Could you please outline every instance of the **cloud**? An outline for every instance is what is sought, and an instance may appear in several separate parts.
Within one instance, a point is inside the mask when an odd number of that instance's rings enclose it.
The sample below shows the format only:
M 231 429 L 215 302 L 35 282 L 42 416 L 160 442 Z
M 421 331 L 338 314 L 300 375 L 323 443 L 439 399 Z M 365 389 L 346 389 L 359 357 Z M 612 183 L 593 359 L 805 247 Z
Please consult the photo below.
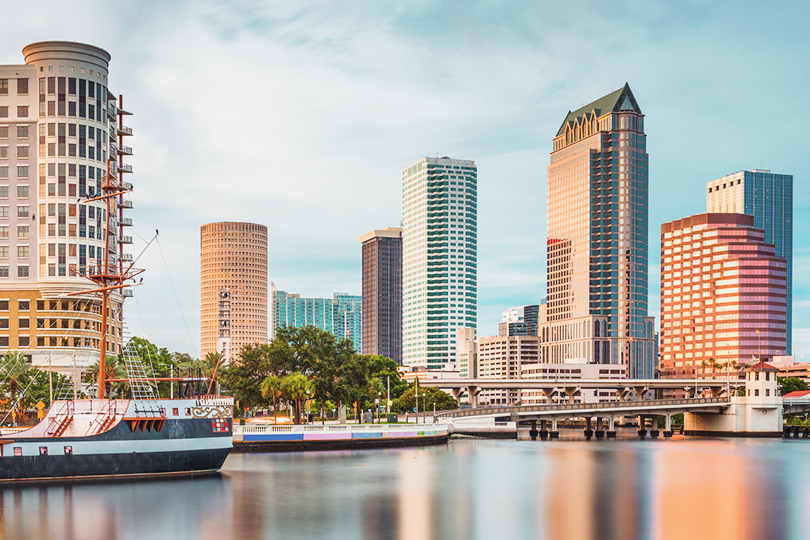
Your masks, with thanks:
M 463 10 L 451 2 L 149 2 L 133 4 L 88 1 L 68 4 L 53 1 L 33 3 L 42 17 L 31 18 L 32 3 L 10 3 L 5 17 L 19 22 L 0 36 L 4 63 L 20 63 L 19 48 L 34 40 L 73 39 L 98 45 L 112 52 L 111 83 L 132 113 L 134 232 L 147 240 L 159 229 L 164 259 L 153 245 L 141 259 L 149 271 L 126 312 L 132 328 L 167 348 L 190 351 L 199 334 L 199 227 L 206 222 L 228 220 L 255 221 L 269 226 L 269 275 L 279 288 L 311 296 L 328 296 L 335 291 L 360 293 L 360 249 L 358 236 L 374 228 L 398 224 L 401 217 L 401 170 L 425 155 L 446 155 L 475 160 L 479 167 L 479 335 L 493 332 L 504 308 L 537 301 L 544 294 L 545 182 L 551 140 L 566 112 L 603 95 L 629 81 L 646 115 L 650 160 L 650 306 L 657 305 L 657 254 L 660 223 L 704 211 L 704 182 L 743 168 L 767 167 L 806 178 L 809 173 L 801 141 L 809 117 L 806 93 L 809 76 L 803 25 L 809 6 L 798 2 L 774 5 L 688 2 L 675 5 L 642 3 L 468 2 Z M 797 322 L 810 323 L 804 302 L 810 288 L 799 276 L 810 275 L 810 258 L 797 258 Z M 810 193 L 796 190 L 796 230 L 810 226 Z M 797 252 L 808 243 L 797 235 Z

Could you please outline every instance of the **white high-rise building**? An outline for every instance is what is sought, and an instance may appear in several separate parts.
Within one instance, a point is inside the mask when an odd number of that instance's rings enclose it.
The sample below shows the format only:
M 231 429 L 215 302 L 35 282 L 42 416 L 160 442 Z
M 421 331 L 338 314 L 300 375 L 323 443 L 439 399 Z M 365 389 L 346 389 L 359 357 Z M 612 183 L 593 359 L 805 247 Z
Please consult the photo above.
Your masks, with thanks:
M 465 327 L 475 328 L 477 324 L 477 169 L 474 161 L 425 157 L 403 171 L 403 364 L 437 369 L 456 358 L 457 329 Z
M 123 248 L 133 240 L 123 232 L 133 221 L 122 213 L 133 206 L 125 195 L 114 196 L 114 215 L 110 216 L 111 234 L 104 236 L 107 202 L 93 199 L 102 194 L 102 184 L 131 187 L 122 177 L 133 170 L 121 160 L 133 151 L 122 143 L 133 131 L 120 123 L 126 114 L 108 87 L 109 53 L 97 47 L 73 42 L 39 42 L 24 47 L 25 64 L 0 66 L 0 355 L 10 350 L 22 352 L 35 364 L 72 374 L 74 366 L 83 367 L 98 360 L 102 318 L 100 298 L 88 291 L 98 286 L 82 276 L 96 272 L 108 261 L 108 272 L 119 273 L 133 259 Z M 111 293 L 108 308 L 108 354 L 120 354 L 122 340 L 122 308 L 125 291 Z

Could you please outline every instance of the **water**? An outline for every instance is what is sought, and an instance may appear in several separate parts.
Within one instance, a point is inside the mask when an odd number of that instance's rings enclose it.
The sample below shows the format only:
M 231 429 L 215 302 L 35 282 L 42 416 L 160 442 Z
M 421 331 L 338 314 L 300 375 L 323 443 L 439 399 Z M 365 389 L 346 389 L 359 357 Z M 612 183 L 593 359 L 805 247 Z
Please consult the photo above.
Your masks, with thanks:
M 678 539 L 796 539 L 810 537 L 810 441 L 798 440 L 677 440 L 561 441 L 557 442 L 454 440 L 444 447 L 293 454 L 235 454 L 229 457 L 221 475 L 187 479 L 0 486 L 0 539 L 74 539 L 79 540 L 160 539 L 408 539 L 421 540 L 468 539 Z

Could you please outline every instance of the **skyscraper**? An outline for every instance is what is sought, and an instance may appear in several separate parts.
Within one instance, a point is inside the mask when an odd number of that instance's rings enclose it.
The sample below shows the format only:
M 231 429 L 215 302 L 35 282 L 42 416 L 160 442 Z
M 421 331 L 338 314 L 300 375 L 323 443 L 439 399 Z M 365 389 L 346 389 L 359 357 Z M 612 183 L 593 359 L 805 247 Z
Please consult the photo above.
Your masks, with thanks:
M 648 316 L 648 163 L 643 115 L 629 86 L 626 86 L 567 115 L 555 137 L 548 170 L 547 323 L 541 330 L 551 362 L 560 362 L 575 358 L 596 363 L 625 365 L 629 377 L 653 377 L 654 332 L 653 318 Z
M 237 356 L 244 345 L 268 342 L 268 273 L 267 228 L 259 224 L 239 222 L 219 222 L 202 225 L 201 233 L 201 355 L 216 351 L 228 359 Z
M 372 231 L 360 237 L 362 247 L 362 353 L 380 355 L 391 359 L 400 364 L 402 363 L 402 228 L 389 228 Z
M 792 340 L 792 295 L 793 179 L 792 175 L 775 174 L 767 170 L 756 169 L 749 171 L 741 171 L 708 183 L 707 202 L 707 212 L 712 213 L 720 212 L 746 214 L 754 217 L 754 227 L 765 230 L 765 242 L 775 245 L 775 256 L 786 259 L 787 266 L 787 299 L 786 354 L 791 354 Z
M 710 213 L 697 215 L 663 224 L 661 228 L 661 377 L 671 378 L 711 377 L 717 372 L 726 373 L 726 362 L 744 364 L 755 363 L 754 357 L 784 355 L 786 331 L 786 260 L 776 256 L 774 245 L 766 242 L 764 230 L 754 227 L 755 218 L 749 215 L 726 213 Z M 711 359 L 724 366 L 720 368 L 711 364 Z
M 467 327 L 475 328 L 477 324 L 477 169 L 474 161 L 425 157 L 403 171 L 403 364 L 437 369 L 456 358 L 456 334 L 458 328 Z
M 101 314 L 101 301 L 94 293 L 66 296 L 98 287 L 83 276 L 108 263 L 111 272 L 120 272 L 133 257 L 124 251 L 124 246 L 132 243 L 131 237 L 122 233 L 133 222 L 122 213 L 133 206 L 122 194 L 113 200 L 114 215 L 107 217 L 106 200 L 87 200 L 100 195 L 102 183 L 108 181 L 115 186 L 132 187 L 122 177 L 133 169 L 122 160 L 133 151 L 122 141 L 133 132 L 121 122 L 126 114 L 108 87 L 109 53 L 97 47 L 73 42 L 52 41 L 30 44 L 23 49 L 25 65 L 0 65 L 0 355 L 11 349 L 24 353 L 37 366 L 50 366 L 59 371 L 71 373 L 73 364 L 83 367 L 98 361 L 102 315 L 107 316 L 108 328 L 108 354 L 120 354 L 123 325 L 122 312 L 124 296 L 131 291 L 111 293 L 107 314 Z M 104 228 L 109 217 L 111 231 L 105 237 Z
M 546 306 L 545 301 L 541 304 L 537 305 L 528 305 L 511 308 L 502 313 L 502 320 L 499 324 L 499 336 L 537 336 L 539 326 L 546 321 Z
M 334 293 L 332 298 L 306 298 L 299 295 L 275 289 L 273 284 L 272 289 L 272 319 L 273 337 L 278 328 L 285 326 L 299 327 L 306 326 L 314 326 L 331 333 L 340 340 L 345 339 L 352 340 L 354 348 L 358 351 L 362 350 L 362 297 L 340 293 Z

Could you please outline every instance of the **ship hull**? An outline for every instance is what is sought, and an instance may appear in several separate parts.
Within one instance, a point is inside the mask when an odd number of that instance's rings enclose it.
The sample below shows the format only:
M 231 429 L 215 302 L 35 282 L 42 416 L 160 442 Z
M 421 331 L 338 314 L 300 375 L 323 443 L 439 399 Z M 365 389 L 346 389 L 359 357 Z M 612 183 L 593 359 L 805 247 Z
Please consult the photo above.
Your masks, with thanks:
M 0 470 L 0 481 L 42 480 L 137 476 L 192 474 L 219 471 L 231 449 L 215 449 L 156 452 L 136 452 L 116 454 L 62 455 L 52 456 L 12 456 L 3 458 Z

